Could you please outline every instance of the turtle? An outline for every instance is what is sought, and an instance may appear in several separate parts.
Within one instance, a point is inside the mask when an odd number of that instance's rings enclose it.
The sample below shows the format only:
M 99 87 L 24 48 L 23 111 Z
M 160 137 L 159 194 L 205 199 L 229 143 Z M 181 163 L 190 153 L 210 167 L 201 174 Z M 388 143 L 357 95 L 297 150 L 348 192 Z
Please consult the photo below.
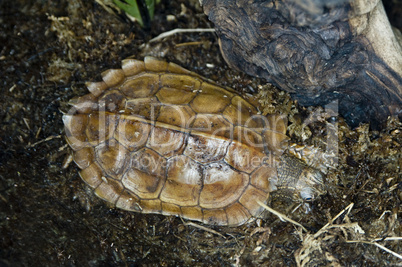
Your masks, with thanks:
M 67 142 L 73 151 L 73 158 L 79 169 L 82 180 L 93 189 L 96 195 L 117 208 L 129 211 L 177 216 L 210 225 L 227 226 L 238 226 L 257 218 L 264 210 L 258 202 L 267 203 L 271 192 L 280 189 L 291 190 L 303 200 L 311 200 L 323 191 L 324 173 L 321 160 L 316 160 L 316 150 L 289 144 L 289 138 L 286 134 L 287 121 L 285 116 L 276 114 L 262 115 L 255 100 L 246 98 L 230 88 L 224 88 L 209 80 L 176 64 L 148 56 L 144 60 L 130 59 L 122 60 L 122 69 L 111 69 L 102 73 L 103 82 L 86 82 L 89 94 L 69 100 L 72 107 L 63 117 Z

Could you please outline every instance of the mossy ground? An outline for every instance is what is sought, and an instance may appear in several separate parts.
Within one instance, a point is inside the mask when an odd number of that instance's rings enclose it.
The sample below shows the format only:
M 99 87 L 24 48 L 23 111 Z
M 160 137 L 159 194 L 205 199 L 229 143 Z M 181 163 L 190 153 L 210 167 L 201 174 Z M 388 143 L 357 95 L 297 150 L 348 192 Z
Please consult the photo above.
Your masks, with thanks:
M 402 261 L 372 244 L 350 243 L 345 241 L 402 236 L 401 216 L 402 186 L 402 126 L 400 122 L 390 119 L 385 130 L 374 132 L 366 124 L 352 130 L 339 118 L 335 121 L 326 119 L 319 107 L 302 107 L 291 101 L 288 95 L 256 79 L 230 69 L 221 57 L 215 35 L 210 33 L 177 34 L 159 42 L 149 43 L 150 39 L 165 31 L 177 28 L 212 28 L 196 1 L 165 1 L 158 7 L 151 29 L 145 30 L 121 18 L 108 13 L 94 1 L 73 0 L 69 1 L 5 0 L 0 3 L 0 196 L 0 266 L 54 266 L 58 265 L 79 266 L 176 266 L 277 266 L 303 264 L 307 266 L 380 266 L 397 264 Z M 176 63 L 221 84 L 249 94 L 257 95 L 260 84 L 265 91 L 259 95 L 268 112 L 279 111 L 289 115 L 289 134 L 294 142 L 326 148 L 328 128 L 333 126 L 338 134 L 339 159 L 337 168 L 330 171 L 327 179 L 328 191 L 314 202 L 308 215 L 303 208 L 286 214 L 307 228 L 309 234 L 269 213 L 263 220 L 234 228 L 212 227 L 219 235 L 185 224 L 180 218 L 132 213 L 111 208 L 92 194 L 78 176 L 77 168 L 73 163 L 64 170 L 63 162 L 69 152 L 63 137 L 62 111 L 68 110 L 68 99 L 87 93 L 83 82 L 100 80 L 100 73 L 109 68 L 119 68 L 121 59 L 131 56 L 141 59 L 148 54 Z M 320 229 L 352 202 L 353 207 L 347 216 L 340 216 L 334 223 L 344 226 Z M 396 252 L 402 254 L 402 241 L 380 241 L 377 242 Z M 314 122 L 306 125 L 308 117 Z M 399 5 L 392 10 L 402 10 Z

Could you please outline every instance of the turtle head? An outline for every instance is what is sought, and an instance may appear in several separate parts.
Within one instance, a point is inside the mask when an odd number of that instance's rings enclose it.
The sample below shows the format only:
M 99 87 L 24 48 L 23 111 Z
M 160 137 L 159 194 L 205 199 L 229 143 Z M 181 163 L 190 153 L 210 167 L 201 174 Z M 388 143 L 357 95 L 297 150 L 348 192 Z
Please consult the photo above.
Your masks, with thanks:
M 324 183 L 325 175 L 320 171 L 307 165 L 305 162 L 299 159 L 294 156 L 285 153 L 280 159 L 280 162 L 277 169 L 277 178 L 276 188 L 279 190 L 284 190 L 288 192 L 292 192 L 291 196 L 293 201 L 302 202 L 308 202 L 312 201 L 317 197 L 325 192 Z
M 301 173 L 297 182 L 295 190 L 299 192 L 298 196 L 305 202 L 309 202 L 313 200 L 317 197 L 325 192 L 324 185 L 324 174 L 318 170 L 310 167 L 306 167 Z

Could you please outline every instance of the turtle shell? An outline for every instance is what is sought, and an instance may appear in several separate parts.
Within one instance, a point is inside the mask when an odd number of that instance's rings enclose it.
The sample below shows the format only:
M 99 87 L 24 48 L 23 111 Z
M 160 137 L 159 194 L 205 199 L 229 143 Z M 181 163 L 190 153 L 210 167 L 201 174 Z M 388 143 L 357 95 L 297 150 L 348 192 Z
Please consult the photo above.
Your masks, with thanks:
M 259 115 L 258 108 L 231 89 L 223 88 L 208 80 L 175 64 L 147 57 L 142 61 L 130 59 L 122 61 L 122 69 L 113 69 L 102 73 L 103 82 L 87 83 L 90 94 L 69 101 L 73 107 L 63 117 L 67 141 L 74 151 L 74 160 L 80 169 L 80 176 L 94 191 L 96 195 L 121 209 L 138 212 L 174 215 L 208 224 L 233 226 L 242 224 L 261 213 L 262 209 L 257 201 L 266 202 L 277 178 L 276 165 L 278 156 L 282 154 L 282 142 L 286 139 L 286 121 L 278 115 L 265 116 Z

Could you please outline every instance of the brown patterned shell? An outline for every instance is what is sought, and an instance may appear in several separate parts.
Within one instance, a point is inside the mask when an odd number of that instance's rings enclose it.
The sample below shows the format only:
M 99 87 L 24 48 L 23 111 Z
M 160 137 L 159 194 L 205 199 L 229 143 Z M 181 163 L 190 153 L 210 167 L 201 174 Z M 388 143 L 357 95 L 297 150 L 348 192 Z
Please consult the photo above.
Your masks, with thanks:
M 147 56 L 143 61 L 130 59 L 122 61 L 122 69 L 109 70 L 101 74 L 104 81 L 86 84 L 91 93 L 71 101 L 73 108 L 63 116 L 68 143 L 74 151 L 74 160 L 81 170 L 80 175 L 87 184 L 94 189 L 96 195 L 121 209 L 145 213 L 156 213 L 179 216 L 209 224 L 234 226 L 242 224 L 263 211 L 257 201 L 266 202 L 277 178 L 276 165 L 282 141 L 286 139 L 286 122 L 278 116 L 260 116 L 255 106 L 230 89 L 225 89 L 175 64 L 162 61 Z

